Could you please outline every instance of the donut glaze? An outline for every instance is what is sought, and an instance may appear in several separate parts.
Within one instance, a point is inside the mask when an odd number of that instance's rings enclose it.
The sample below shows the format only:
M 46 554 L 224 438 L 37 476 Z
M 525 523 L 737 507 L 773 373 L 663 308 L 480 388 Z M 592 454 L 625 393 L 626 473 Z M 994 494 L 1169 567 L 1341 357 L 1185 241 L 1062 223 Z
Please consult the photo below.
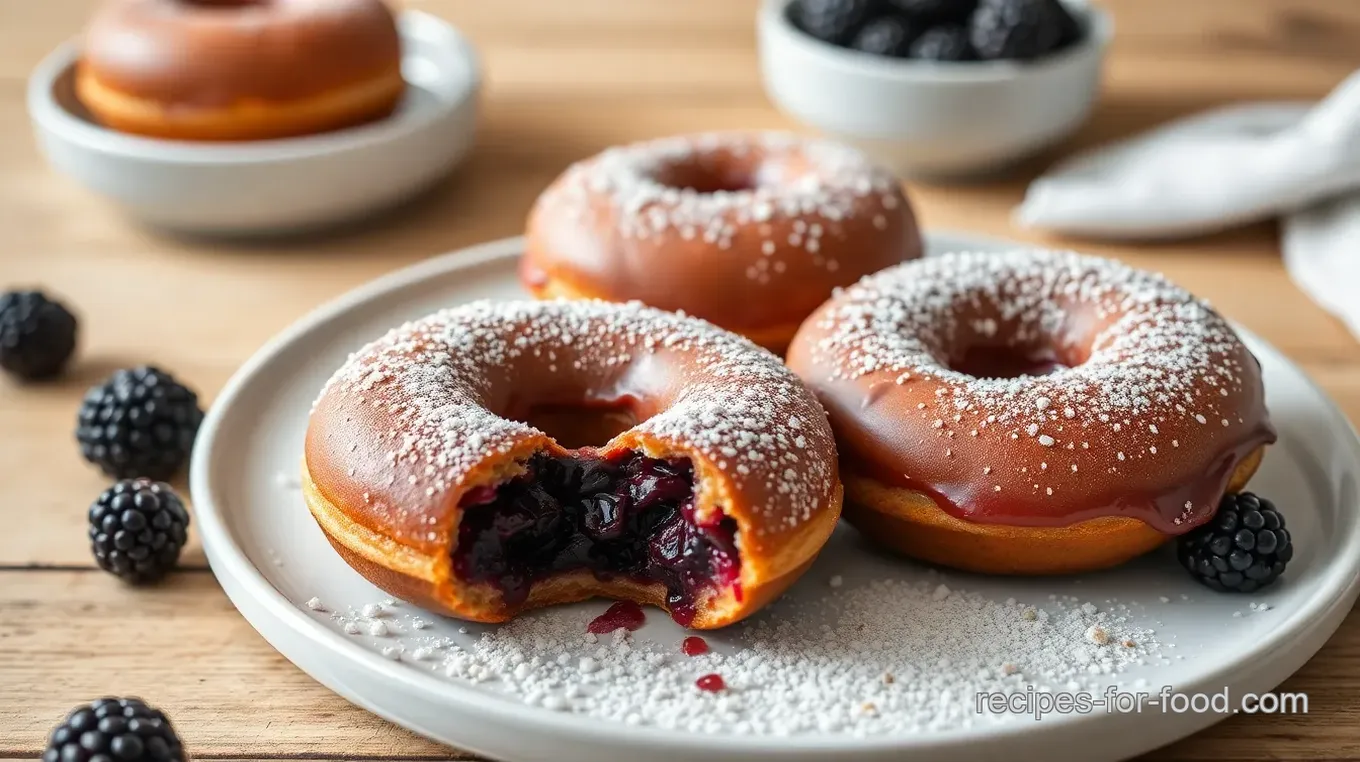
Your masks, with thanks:
M 922 241 L 910 206 L 897 180 L 856 150 L 837 144 L 779 133 L 710 133 L 667 138 L 613 148 L 571 167 L 539 198 L 529 218 L 527 249 L 520 268 L 525 287 L 540 297 L 591 297 L 617 301 L 637 300 L 662 309 L 683 311 L 743 334 L 772 349 L 782 351 L 803 319 L 836 289 L 876 270 L 922 255 Z
M 1003 527 L 1001 534 L 1045 536 L 1042 529 L 1069 528 L 1046 536 L 1071 538 L 1120 521 L 1146 551 L 1161 537 L 1183 533 L 1210 519 L 1229 484 L 1240 487 L 1259 462 L 1261 448 L 1275 439 L 1267 414 L 1259 365 L 1224 319 L 1203 302 L 1161 277 L 1111 261 L 1061 252 L 1021 251 L 1000 254 L 959 253 L 908 263 L 873 275 L 839 294 L 808 319 L 789 350 L 789 364 L 814 389 L 828 410 L 845 464 L 848 500 L 884 506 L 896 490 L 898 519 L 936 509 L 961 524 L 951 529 L 985 535 L 979 524 Z M 1054 559 L 1039 565 L 1054 571 L 1063 564 Z M 880 515 L 868 522 L 884 530 Z
M 445 614 L 486 622 L 504 621 L 524 609 L 596 596 L 623 598 L 666 607 L 680 622 L 699 629 L 724 626 L 747 616 L 790 585 L 812 561 L 839 517 L 841 491 L 831 430 L 816 399 L 772 353 L 706 323 L 638 305 L 584 302 L 471 303 L 401 327 L 354 354 L 325 386 L 314 408 L 306 435 L 304 489 L 310 509 L 336 549 L 354 568 L 391 594 Z M 692 494 L 683 509 L 691 536 L 722 525 L 731 528 L 735 578 L 720 585 L 701 584 L 692 600 L 640 574 L 599 574 L 573 565 L 533 577 L 531 586 L 498 584 L 468 571 L 477 564 L 478 547 L 460 547 L 460 538 L 479 537 L 495 492 L 531 479 L 547 458 L 620 463 L 661 462 L 692 471 Z M 635 422 L 600 446 L 570 449 L 527 421 L 546 405 L 608 408 Z
M 325 131 L 377 119 L 390 113 L 405 90 L 400 70 L 400 42 L 392 13 L 380 0 L 107 0 L 89 23 L 76 81 L 77 95 L 99 121 L 121 131 L 176 139 L 241 140 L 281 137 Z

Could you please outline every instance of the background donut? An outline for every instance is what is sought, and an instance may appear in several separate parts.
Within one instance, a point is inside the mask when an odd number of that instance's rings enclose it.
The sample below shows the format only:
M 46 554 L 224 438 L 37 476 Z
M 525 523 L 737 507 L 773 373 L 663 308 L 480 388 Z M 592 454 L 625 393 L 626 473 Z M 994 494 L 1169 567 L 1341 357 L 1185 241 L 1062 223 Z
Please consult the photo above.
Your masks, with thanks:
M 530 215 L 520 279 L 537 297 L 590 297 L 618 301 L 635 299 L 662 309 L 683 311 L 744 335 L 773 350 L 782 351 L 804 318 L 838 287 L 851 284 L 861 276 L 921 255 L 922 245 L 914 215 L 898 181 L 859 152 L 838 144 L 779 133 L 708 133 L 667 138 L 613 148 L 571 167 L 541 195 Z
M 108 0 L 89 23 L 76 79 L 77 95 L 98 121 L 117 130 L 154 137 L 189 140 L 254 140 L 310 134 L 359 124 L 389 115 L 404 92 L 399 38 L 391 11 L 377 0 Z

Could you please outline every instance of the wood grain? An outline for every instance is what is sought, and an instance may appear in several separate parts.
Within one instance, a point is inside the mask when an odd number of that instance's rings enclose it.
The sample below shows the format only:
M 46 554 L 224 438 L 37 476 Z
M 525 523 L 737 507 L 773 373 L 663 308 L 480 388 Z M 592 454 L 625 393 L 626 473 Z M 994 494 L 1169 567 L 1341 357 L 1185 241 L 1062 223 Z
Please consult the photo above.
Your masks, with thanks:
M 518 233 L 534 195 L 570 162 L 618 142 L 697 129 L 792 126 L 766 103 L 758 80 L 752 23 L 756 0 L 505 0 L 411 0 L 404 4 L 450 18 L 480 46 L 488 79 L 479 147 L 468 165 L 425 198 L 388 217 L 321 238 L 237 243 L 166 238 L 132 225 L 92 195 L 46 168 L 31 139 L 24 104 L 25 78 L 43 54 L 77 33 L 96 0 L 0 0 L 0 285 L 41 284 L 67 297 L 83 317 L 82 354 L 70 377 L 52 386 L 24 387 L 0 381 L 0 519 L 7 530 L 0 534 L 0 758 L 33 759 L 47 730 L 71 704 L 105 693 L 140 693 L 170 710 L 198 759 L 466 759 L 348 705 L 281 659 L 232 609 L 207 571 L 196 539 L 185 556 L 186 571 L 160 590 L 131 591 L 91 568 L 84 540 L 84 511 L 107 481 L 79 461 L 71 434 L 82 390 L 119 366 L 157 362 L 211 397 L 232 371 L 269 337 L 320 303 L 378 275 L 449 249 Z M 1314 0 L 1107 0 L 1117 26 L 1103 99 L 1088 126 L 1061 148 L 981 183 L 910 189 L 924 224 L 1081 248 L 1164 271 L 1285 351 L 1336 399 L 1351 421 L 1360 421 L 1360 343 L 1288 283 L 1279 259 L 1274 225 L 1267 223 L 1188 241 L 1137 247 L 1052 240 L 1012 229 L 1008 216 L 1029 178 L 1060 155 L 1212 106 L 1245 100 L 1320 97 L 1360 64 L 1360 3 Z M 1360 618 L 1353 614 L 1333 641 L 1284 689 L 1308 691 L 1311 711 L 1306 716 L 1237 718 L 1147 757 L 1160 760 L 1360 759 Z

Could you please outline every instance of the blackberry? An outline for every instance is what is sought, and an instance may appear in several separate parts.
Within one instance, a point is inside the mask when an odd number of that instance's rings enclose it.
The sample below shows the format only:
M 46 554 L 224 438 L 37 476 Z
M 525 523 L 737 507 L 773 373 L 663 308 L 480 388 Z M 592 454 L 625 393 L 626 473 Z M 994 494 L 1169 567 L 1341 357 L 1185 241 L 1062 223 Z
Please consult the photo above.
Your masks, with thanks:
M 1183 566 L 1200 582 L 1220 592 L 1253 592 L 1274 582 L 1284 570 L 1293 553 L 1290 535 L 1283 518 L 1272 502 L 1248 492 L 1224 495 L 1214 518 L 1208 523 L 1182 536 L 1178 542 L 1178 556 Z
M 41 758 L 42 762 L 182 762 L 186 759 L 181 740 L 166 715 L 135 698 L 103 698 L 73 709 L 61 724 L 53 729 Z
M 943 22 L 965 22 L 977 6 L 978 0 L 886 0 L 889 6 L 918 21 Z
M 1081 23 L 1068 9 L 1062 0 L 1048 0 L 1050 7 L 1060 31 L 1060 37 L 1054 49 L 1065 47 L 1079 40 L 1083 34 L 1083 28 Z
M 93 555 L 101 568 L 133 584 L 151 583 L 159 580 L 175 566 L 186 541 L 190 518 L 181 500 L 168 485 L 143 478 L 120 481 L 102 493 L 89 509 L 89 535 Z
M 196 434 L 203 417 L 196 394 L 159 369 L 145 366 L 132 369 L 119 370 L 103 383 L 88 390 L 79 411 L 76 435 L 84 458 L 115 478 L 145 477 L 163 479 L 171 478 L 189 457 Z
M 915 35 L 915 32 L 910 21 L 904 18 L 895 16 L 883 16 L 869 22 L 855 35 L 850 44 L 850 48 L 873 54 L 892 57 L 904 57 Z
M 968 31 L 961 26 L 947 25 L 936 27 L 926 31 L 910 46 L 909 52 L 910 58 L 935 61 L 967 61 L 976 59 L 976 54 L 970 41 Z
M 39 291 L 12 291 L 0 295 L 0 367 L 19 378 L 26 380 L 38 380 L 53 377 L 62 371 L 74 353 L 78 326 L 76 318 L 66 307 Z
M 1064 31 L 1062 21 L 1054 7 L 1055 0 L 981 0 L 970 21 L 970 39 L 981 59 L 1008 59 L 1027 60 L 1036 58 L 1056 48 L 1062 39 Z
M 796 0 L 789 8 L 789 16 L 794 25 L 817 39 L 837 45 L 846 45 L 867 19 L 872 8 L 871 0 Z

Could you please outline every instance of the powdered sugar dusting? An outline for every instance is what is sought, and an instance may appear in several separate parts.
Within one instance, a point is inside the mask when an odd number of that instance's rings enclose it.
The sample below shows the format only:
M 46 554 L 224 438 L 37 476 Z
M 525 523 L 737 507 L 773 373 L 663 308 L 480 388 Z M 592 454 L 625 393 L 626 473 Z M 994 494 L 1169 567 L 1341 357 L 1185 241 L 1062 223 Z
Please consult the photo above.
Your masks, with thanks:
M 830 273 L 842 267 L 840 247 L 826 243 L 843 238 L 843 222 L 855 215 L 873 214 L 876 228 L 887 229 L 887 216 L 903 205 L 897 180 L 862 153 L 845 145 L 778 132 L 722 132 L 677 136 L 611 148 L 589 160 L 573 165 L 540 203 L 562 206 L 570 217 L 591 225 L 597 199 L 605 198 L 620 237 L 639 241 L 676 236 L 685 241 L 701 241 L 720 250 L 731 248 L 739 230 L 760 232 L 756 247 L 763 254 L 745 267 L 745 278 L 761 285 L 775 282 L 796 256 Z M 669 185 L 664 178 L 675 167 L 712 165 L 724 157 L 746 162 L 758 151 L 770 177 L 752 176 L 749 189 L 707 191 Z
M 704 322 L 642 306 L 591 301 L 517 302 L 482 301 L 447 310 L 400 327 L 356 353 L 328 382 L 317 405 L 327 404 L 334 413 L 380 407 L 390 428 L 373 432 L 394 480 L 398 464 L 414 489 L 423 486 L 434 501 L 450 489 L 461 489 L 473 468 L 543 434 L 528 424 L 508 419 L 487 408 L 487 401 L 510 396 L 490 379 L 534 378 L 534 387 L 519 382 L 523 395 L 535 388 L 577 389 L 599 400 L 643 392 L 665 400 L 661 411 L 632 429 L 699 454 L 727 477 L 764 521 L 755 531 L 796 528 L 826 503 L 833 488 L 834 450 L 825 415 L 812 396 L 776 356 L 745 339 Z M 433 516 L 409 516 L 407 505 L 374 505 L 375 516 L 388 516 L 392 534 L 432 534 Z
M 1069 500 L 1077 511 L 1091 506 L 1070 487 L 1095 484 L 1093 474 L 1109 475 L 1151 488 L 1172 468 L 1198 469 L 1201 476 L 1209 466 L 1181 458 L 1173 463 L 1164 453 L 1195 436 L 1197 457 L 1212 458 L 1253 437 L 1269 440 L 1258 367 L 1227 322 L 1206 303 L 1160 276 L 1109 260 L 1064 252 L 1024 250 L 1001 253 L 954 253 L 906 263 L 867 277 L 840 293 L 816 321 L 818 332 L 807 347 L 816 384 L 828 385 L 868 378 L 858 386 L 909 376 L 909 382 L 896 384 L 902 407 L 920 409 L 912 428 L 939 440 L 915 453 L 923 468 L 948 453 L 970 465 L 997 466 L 1008 494 L 1058 504 Z M 1067 366 L 1048 375 L 982 379 L 951 368 L 968 347 L 1007 348 L 1019 355 L 1052 351 Z M 1208 489 L 1193 509 L 1207 516 L 1220 495 Z M 1040 463 L 1055 461 L 1062 468 L 1045 469 Z M 943 428 L 935 411 L 947 411 Z
M 1129 606 L 1110 600 L 1102 609 L 1076 598 L 1052 596 L 1041 605 L 994 600 L 951 584 L 955 581 L 933 573 L 915 581 L 885 580 L 848 585 L 803 604 L 782 600 L 755 620 L 722 632 L 721 641 L 728 645 L 698 656 L 685 656 L 678 643 L 658 643 L 621 631 L 596 637 L 585 630 L 594 608 L 574 607 L 533 612 L 461 644 L 419 635 L 409 642 L 373 641 L 374 648 L 399 649 L 402 660 L 433 673 L 512 695 L 527 704 L 614 722 L 693 732 L 762 735 L 846 733 L 876 735 L 952 729 L 980 723 L 1033 720 L 977 712 L 977 693 L 1014 690 L 1097 691 L 1133 665 L 1164 664 L 1156 633 L 1131 623 Z M 711 694 L 695 687 L 697 677 L 719 674 L 725 687 Z

